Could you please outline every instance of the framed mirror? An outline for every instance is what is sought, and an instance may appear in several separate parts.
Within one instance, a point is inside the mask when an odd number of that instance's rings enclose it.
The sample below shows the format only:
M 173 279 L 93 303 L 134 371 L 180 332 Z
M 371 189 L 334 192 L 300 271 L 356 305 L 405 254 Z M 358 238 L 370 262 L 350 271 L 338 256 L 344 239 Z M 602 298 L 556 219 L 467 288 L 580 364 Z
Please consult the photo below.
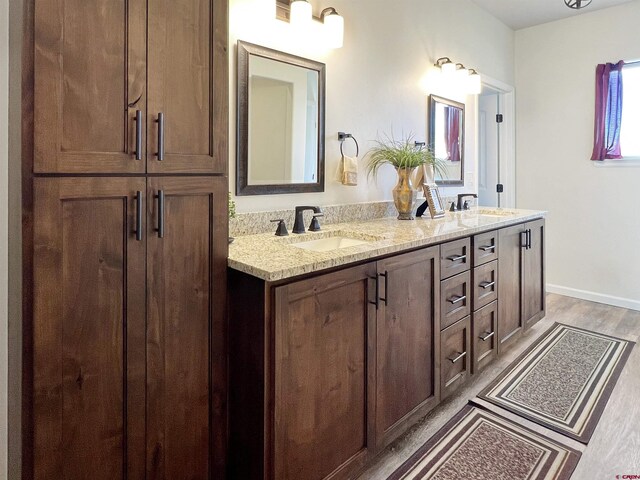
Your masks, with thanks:
M 240 196 L 324 191 L 325 174 L 324 147 L 325 101 L 325 64 L 317 62 L 245 42 L 239 41 L 237 47 L 238 58 L 237 87 L 237 159 L 236 194 Z
M 442 178 L 436 176 L 435 180 L 437 185 L 464 185 L 464 144 L 465 110 L 464 104 L 430 94 L 429 110 L 428 114 L 429 120 L 429 134 L 428 143 L 433 148 L 436 158 L 443 160 L 446 173 Z

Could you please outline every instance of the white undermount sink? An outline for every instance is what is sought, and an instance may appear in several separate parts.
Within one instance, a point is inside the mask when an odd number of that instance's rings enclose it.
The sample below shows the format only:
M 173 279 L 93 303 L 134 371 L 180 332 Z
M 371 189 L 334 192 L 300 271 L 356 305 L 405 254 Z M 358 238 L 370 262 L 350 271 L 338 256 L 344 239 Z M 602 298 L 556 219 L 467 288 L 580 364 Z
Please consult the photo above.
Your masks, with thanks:
M 318 252 L 323 252 L 361 245 L 370 243 L 380 239 L 372 237 L 370 239 L 358 238 L 353 238 L 356 236 L 349 236 L 348 233 L 340 232 L 332 232 L 323 237 L 304 241 L 291 242 L 290 245 L 303 249 Z

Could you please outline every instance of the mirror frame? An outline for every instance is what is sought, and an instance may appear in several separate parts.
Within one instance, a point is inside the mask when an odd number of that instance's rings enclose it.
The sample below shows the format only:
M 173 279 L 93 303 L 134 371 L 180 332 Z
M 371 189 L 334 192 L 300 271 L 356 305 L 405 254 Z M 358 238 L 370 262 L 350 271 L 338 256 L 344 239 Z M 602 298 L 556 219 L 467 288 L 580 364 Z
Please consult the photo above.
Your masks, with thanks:
M 459 179 L 447 179 L 435 180 L 436 185 L 444 185 L 448 186 L 457 185 L 464 185 L 465 146 L 465 126 L 466 120 L 465 107 L 464 103 L 458 102 L 431 94 L 430 97 L 428 117 L 429 126 L 428 133 L 428 144 L 435 149 L 435 122 L 434 120 L 436 108 L 436 103 L 439 103 L 454 107 L 460 108 L 462 112 L 461 139 L 461 153 L 460 168 L 461 170 Z
M 326 68 L 325 64 L 239 40 L 237 46 L 237 121 L 236 144 L 236 196 L 321 192 L 325 191 L 325 102 Z M 318 72 L 318 140 L 317 163 L 317 182 L 311 183 L 248 185 L 248 155 L 249 77 L 249 60 L 251 55 L 257 56 L 316 71 Z

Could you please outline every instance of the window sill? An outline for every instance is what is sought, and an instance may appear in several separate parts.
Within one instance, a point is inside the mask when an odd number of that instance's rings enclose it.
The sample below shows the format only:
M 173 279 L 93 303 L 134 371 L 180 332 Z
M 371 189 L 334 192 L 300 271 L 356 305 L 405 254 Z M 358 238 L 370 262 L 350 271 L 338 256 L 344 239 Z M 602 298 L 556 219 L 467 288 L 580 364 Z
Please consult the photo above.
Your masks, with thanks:
M 590 161 L 596 168 L 610 168 L 629 167 L 633 167 L 640 168 L 640 157 L 626 157 L 622 159 L 611 159 L 600 161 Z

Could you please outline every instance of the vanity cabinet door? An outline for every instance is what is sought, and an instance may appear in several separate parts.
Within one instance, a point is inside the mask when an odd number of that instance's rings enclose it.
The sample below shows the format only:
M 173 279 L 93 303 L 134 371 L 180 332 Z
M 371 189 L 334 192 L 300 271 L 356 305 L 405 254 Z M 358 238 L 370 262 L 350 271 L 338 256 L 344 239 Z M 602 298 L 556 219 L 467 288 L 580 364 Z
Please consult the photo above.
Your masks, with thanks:
M 440 284 L 439 247 L 430 247 L 377 262 L 380 298 L 377 323 L 376 414 L 376 438 L 379 449 L 386 446 L 415 421 L 437 405 L 439 398 L 439 371 L 436 367 L 439 351 L 439 288 Z
M 545 315 L 544 239 L 545 219 L 538 220 L 502 229 L 498 232 L 500 245 L 498 298 L 499 312 L 498 336 L 499 340 L 499 353 L 516 341 L 522 334 L 523 330 L 533 325 Z
M 374 432 L 371 421 L 373 411 L 375 343 L 375 262 L 296 282 L 275 288 L 273 407 L 273 473 L 264 476 L 281 480 L 311 480 L 348 478 L 370 458 L 374 449 Z
M 532 222 L 527 222 L 526 227 L 529 233 L 527 248 L 524 257 L 524 268 L 522 314 L 525 328 L 529 328 L 533 325 L 545 315 L 545 287 L 544 264 L 544 235 L 545 223 L 543 219 Z
M 148 118 L 147 127 L 148 149 L 148 173 L 226 173 L 228 161 L 226 142 L 227 137 L 228 109 L 227 1 L 221 0 L 148 0 Z
M 498 287 L 498 305 L 499 309 L 498 316 L 498 350 L 499 354 L 518 339 L 522 334 L 524 326 L 522 319 L 523 257 L 526 246 L 526 228 L 523 224 L 505 228 L 499 230 L 500 255 L 498 263 L 498 275 L 500 279 Z
M 79 0 L 39 0 L 35 3 L 34 95 L 34 173 L 145 173 L 145 144 L 143 124 L 146 105 L 146 0 L 83 1 Z M 140 112 L 139 124 L 136 120 L 136 112 Z

